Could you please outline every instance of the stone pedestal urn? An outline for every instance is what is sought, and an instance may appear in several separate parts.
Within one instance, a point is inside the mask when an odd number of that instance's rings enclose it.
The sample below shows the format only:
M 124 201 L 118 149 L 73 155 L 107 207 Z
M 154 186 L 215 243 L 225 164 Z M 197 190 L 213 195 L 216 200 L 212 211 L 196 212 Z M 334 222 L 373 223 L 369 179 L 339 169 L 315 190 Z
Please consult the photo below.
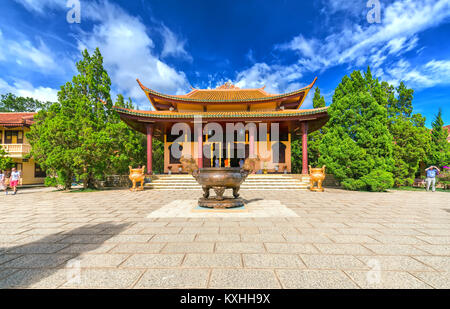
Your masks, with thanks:
M 134 169 L 130 166 L 129 165 L 130 175 L 129 173 L 129 178 L 132 182 L 132 188 L 129 189 L 132 191 L 141 191 L 144 189 L 145 171 L 145 166 L 141 167 L 143 168 L 138 168 Z M 139 181 L 140 183 L 140 187 L 136 187 L 136 185 Z
M 183 170 L 191 174 L 202 187 L 204 192 L 203 197 L 199 199 L 199 206 L 211 208 L 226 208 L 239 207 L 244 205 L 244 201 L 239 196 L 239 190 L 241 185 L 252 171 L 257 159 L 247 159 L 242 168 L 223 167 L 217 168 L 198 168 L 196 162 L 191 158 L 182 157 L 180 160 L 183 166 Z M 232 191 L 233 197 L 225 197 L 224 194 L 226 189 L 231 189 Z M 215 196 L 210 197 L 210 192 L 211 188 L 215 192 Z
M 322 185 L 325 178 L 325 171 L 326 167 L 325 165 L 321 168 L 311 168 L 311 166 L 309 166 L 310 186 L 310 190 L 312 191 L 319 192 L 323 192 L 324 190 L 323 186 Z

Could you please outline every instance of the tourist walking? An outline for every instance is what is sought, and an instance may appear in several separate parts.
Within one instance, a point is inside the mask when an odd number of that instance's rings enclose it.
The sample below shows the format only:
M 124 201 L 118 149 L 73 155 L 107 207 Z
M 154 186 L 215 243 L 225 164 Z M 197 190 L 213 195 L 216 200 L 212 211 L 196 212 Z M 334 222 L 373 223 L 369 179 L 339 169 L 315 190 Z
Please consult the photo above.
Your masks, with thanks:
M 425 170 L 426 172 L 426 189 L 428 192 L 431 184 L 432 186 L 432 192 L 435 192 L 436 178 L 436 177 L 440 172 L 440 170 L 435 166 L 430 166 Z
M 13 190 L 13 192 L 14 196 L 17 192 L 17 187 L 19 183 L 20 177 L 21 179 L 21 175 L 20 171 L 17 171 L 16 168 L 12 168 L 10 179 L 10 186 Z
M 0 191 L 4 190 L 6 193 L 7 194 L 6 176 L 6 172 L 0 170 Z

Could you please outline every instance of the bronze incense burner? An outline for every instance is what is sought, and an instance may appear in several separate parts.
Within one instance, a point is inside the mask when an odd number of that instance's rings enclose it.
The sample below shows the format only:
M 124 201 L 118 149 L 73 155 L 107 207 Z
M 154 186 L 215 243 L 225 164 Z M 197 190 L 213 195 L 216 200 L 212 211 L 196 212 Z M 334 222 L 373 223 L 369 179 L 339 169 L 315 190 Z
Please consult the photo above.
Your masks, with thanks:
M 199 199 L 199 206 L 211 208 L 224 208 L 239 207 L 244 205 L 244 201 L 239 196 L 239 190 L 241 185 L 247 177 L 255 168 L 256 161 L 260 159 L 246 159 L 243 168 L 229 168 L 225 167 L 215 168 L 201 168 L 199 169 L 194 159 L 182 157 L 180 160 L 184 170 L 192 174 L 192 175 L 201 186 L 204 192 L 203 197 Z M 231 189 L 233 197 L 225 197 L 224 194 L 226 189 Z M 215 196 L 211 197 L 210 192 L 211 188 L 215 191 Z

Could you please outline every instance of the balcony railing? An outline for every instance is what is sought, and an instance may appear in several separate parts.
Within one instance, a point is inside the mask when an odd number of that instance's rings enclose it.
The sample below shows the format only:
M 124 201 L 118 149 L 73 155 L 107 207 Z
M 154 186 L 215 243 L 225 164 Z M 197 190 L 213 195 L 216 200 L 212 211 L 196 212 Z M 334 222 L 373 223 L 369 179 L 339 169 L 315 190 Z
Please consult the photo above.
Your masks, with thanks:
M 19 158 L 31 152 L 31 145 L 27 144 L 0 144 L 0 147 L 4 149 L 5 149 L 9 156 Z

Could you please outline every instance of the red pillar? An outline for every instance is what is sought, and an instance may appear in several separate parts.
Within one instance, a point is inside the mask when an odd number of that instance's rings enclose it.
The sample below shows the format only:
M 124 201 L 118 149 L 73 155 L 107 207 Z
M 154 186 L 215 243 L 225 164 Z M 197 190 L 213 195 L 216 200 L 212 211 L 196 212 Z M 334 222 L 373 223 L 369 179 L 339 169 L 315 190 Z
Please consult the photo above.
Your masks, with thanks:
M 254 142 L 255 130 L 252 128 L 250 128 L 249 131 L 249 156 L 250 158 L 254 158 L 255 156 L 254 146 Z
M 147 173 L 150 175 L 152 175 L 152 144 L 153 130 L 153 126 L 152 124 L 148 124 L 146 128 L 147 130 Z
M 203 168 L 203 130 L 202 125 L 201 123 L 198 127 L 197 132 L 197 138 L 198 150 L 197 148 L 198 156 L 198 166 L 199 168 Z
M 301 123 L 302 133 L 302 173 L 303 175 L 307 175 L 309 174 L 308 169 L 308 161 L 307 142 L 308 126 L 307 122 L 303 122 Z

